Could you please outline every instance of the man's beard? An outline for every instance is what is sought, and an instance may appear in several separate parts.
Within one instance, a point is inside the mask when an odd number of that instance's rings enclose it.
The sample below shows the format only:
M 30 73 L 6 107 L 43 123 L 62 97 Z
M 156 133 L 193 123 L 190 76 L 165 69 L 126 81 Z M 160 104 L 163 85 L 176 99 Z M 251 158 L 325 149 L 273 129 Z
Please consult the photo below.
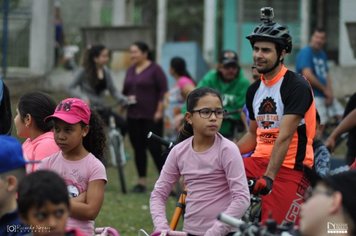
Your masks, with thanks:
M 261 69 L 257 68 L 257 71 L 261 74 L 266 74 L 274 70 L 280 63 L 280 59 L 278 56 L 278 58 L 273 66 L 270 68 Z

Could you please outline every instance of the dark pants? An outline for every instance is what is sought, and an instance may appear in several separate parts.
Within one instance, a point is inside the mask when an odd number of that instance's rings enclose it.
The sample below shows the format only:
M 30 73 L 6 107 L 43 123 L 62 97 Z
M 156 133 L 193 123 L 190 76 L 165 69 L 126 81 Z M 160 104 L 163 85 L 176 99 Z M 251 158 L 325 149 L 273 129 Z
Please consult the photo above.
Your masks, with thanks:
M 147 156 L 146 149 L 148 148 L 153 158 L 156 167 L 159 173 L 164 165 L 165 159 L 162 155 L 162 145 L 158 142 L 147 139 L 147 135 L 149 131 L 151 131 L 159 136 L 163 136 L 163 120 L 156 123 L 152 120 L 144 119 L 136 119 L 128 118 L 127 121 L 128 127 L 128 131 L 131 144 L 134 150 L 134 154 L 136 167 L 139 177 L 147 177 Z

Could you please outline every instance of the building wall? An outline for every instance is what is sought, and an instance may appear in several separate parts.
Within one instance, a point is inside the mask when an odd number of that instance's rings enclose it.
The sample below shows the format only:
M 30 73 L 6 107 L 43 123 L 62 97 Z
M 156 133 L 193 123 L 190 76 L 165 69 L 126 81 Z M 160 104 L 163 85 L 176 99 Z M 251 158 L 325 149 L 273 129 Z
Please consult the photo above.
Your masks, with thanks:
M 339 61 L 341 66 L 355 66 L 356 64 L 356 48 L 352 49 L 351 46 L 348 33 L 346 27 L 345 23 L 348 22 L 355 22 L 356 25 L 356 16 L 355 12 L 356 6 L 356 1 L 354 0 L 341 0 L 340 3 L 340 22 L 339 20 L 340 27 L 339 25 L 340 30 L 339 35 L 340 33 L 339 49 L 340 53 L 339 54 Z M 355 33 L 353 37 L 356 37 Z
M 252 51 L 250 43 L 246 38 L 260 22 L 259 17 L 261 7 L 269 6 L 274 7 L 275 21 L 286 26 L 287 24 L 293 38 L 293 50 L 291 55 L 286 58 L 286 63 L 289 64 L 294 63 L 296 53 L 300 45 L 300 15 L 301 1 L 289 1 L 277 0 L 272 2 L 264 0 L 259 1 L 229 0 L 225 0 L 224 2 L 223 35 L 223 48 L 229 48 L 237 51 L 240 58 L 241 64 L 246 65 L 252 64 Z M 296 8 L 299 11 L 295 12 Z

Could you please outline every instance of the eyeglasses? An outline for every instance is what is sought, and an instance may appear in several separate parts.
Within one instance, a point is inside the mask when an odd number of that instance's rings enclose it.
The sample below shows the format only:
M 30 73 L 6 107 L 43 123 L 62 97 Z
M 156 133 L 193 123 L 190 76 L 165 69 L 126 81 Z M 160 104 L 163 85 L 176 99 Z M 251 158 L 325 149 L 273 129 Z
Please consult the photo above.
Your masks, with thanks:
M 201 118 L 207 119 L 210 118 L 213 113 L 215 114 L 216 118 L 220 118 L 220 119 L 224 117 L 225 111 L 225 110 L 221 108 L 219 109 L 215 109 L 215 110 L 207 108 L 201 108 L 203 109 L 196 110 L 192 110 L 191 113 L 198 112 Z
M 335 191 L 329 190 L 313 189 L 309 188 L 311 189 L 309 189 L 305 192 L 304 199 L 307 200 L 316 195 L 321 195 L 332 196 L 334 192 Z

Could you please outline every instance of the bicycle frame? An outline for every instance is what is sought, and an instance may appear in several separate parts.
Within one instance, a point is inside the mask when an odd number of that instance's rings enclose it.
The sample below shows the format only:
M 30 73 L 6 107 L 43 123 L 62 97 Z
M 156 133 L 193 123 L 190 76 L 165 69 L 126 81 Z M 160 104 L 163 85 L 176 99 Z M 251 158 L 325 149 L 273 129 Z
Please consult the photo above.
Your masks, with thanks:
M 180 194 L 180 196 L 177 203 L 176 202 L 176 207 L 171 220 L 170 224 L 170 228 L 173 230 L 175 230 L 177 226 L 181 216 L 184 212 L 185 208 L 185 204 L 187 192 L 186 189 Z
M 115 104 L 111 106 L 95 106 L 91 109 L 96 110 L 99 114 L 102 112 L 108 115 L 108 124 L 106 128 L 106 135 L 108 139 L 108 149 L 111 159 L 111 164 L 117 168 L 119 178 L 119 182 L 121 186 L 122 193 L 127 193 L 125 178 L 124 170 L 124 166 L 126 163 L 126 157 L 124 147 L 124 140 L 116 124 L 115 119 L 112 108 L 118 104 Z
M 110 116 L 109 119 L 109 129 L 107 133 L 110 140 L 115 139 L 113 138 L 118 137 L 121 144 L 122 142 L 123 144 L 123 138 L 121 134 L 117 129 L 115 121 L 115 118 L 112 116 Z M 120 152 L 121 156 L 120 154 L 121 161 L 119 162 L 123 165 L 127 164 L 126 163 L 125 153 L 122 145 L 119 145 Z M 112 161 L 116 162 L 117 161 L 114 157 Z M 112 151 L 111 154 L 113 154 Z
M 123 168 L 126 163 L 126 159 L 123 142 L 123 138 L 121 134 L 117 129 L 115 119 L 113 115 L 110 115 L 109 120 L 109 127 L 108 125 L 107 135 L 109 139 L 109 143 L 108 146 L 113 165 L 115 166 L 115 163 L 118 170 L 119 182 L 121 186 L 122 193 L 126 194 L 127 192 L 126 184 L 125 179 L 124 170 Z

